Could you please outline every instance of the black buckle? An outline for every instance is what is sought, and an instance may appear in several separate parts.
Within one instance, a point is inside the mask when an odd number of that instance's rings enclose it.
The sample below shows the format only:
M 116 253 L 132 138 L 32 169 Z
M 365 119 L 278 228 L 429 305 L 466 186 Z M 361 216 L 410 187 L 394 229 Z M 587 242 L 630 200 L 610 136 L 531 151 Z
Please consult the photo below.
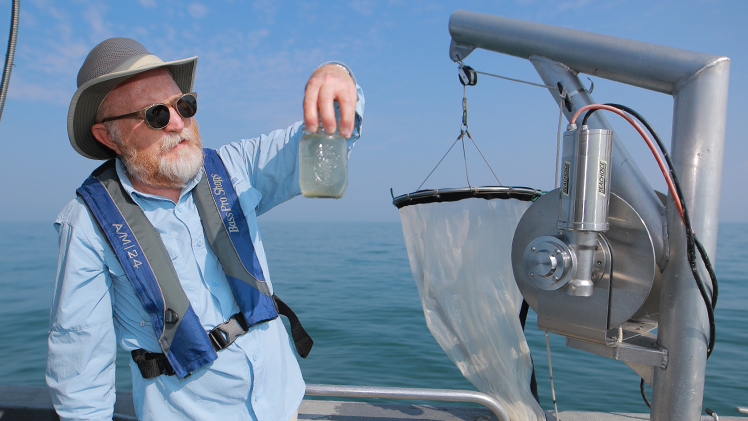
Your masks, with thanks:
M 245 319 L 241 313 L 237 313 L 231 317 L 228 321 L 217 326 L 208 333 L 212 346 L 216 352 L 226 348 L 233 343 L 236 339 L 247 331 Z
M 208 333 L 211 343 L 215 351 L 217 351 L 225 348 L 229 345 L 228 341 L 227 334 L 221 327 L 218 326 L 212 330 Z
M 213 347 L 216 352 L 226 348 L 234 342 L 236 338 L 245 333 L 248 329 L 245 319 L 241 313 L 237 313 L 227 321 L 216 327 L 207 333 Z M 139 349 L 131 352 L 132 358 L 138 366 L 141 373 L 144 379 L 149 379 L 154 378 L 163 374 L 170 375 L 175 375 L 176 373 L 166 357 L 163 353 L 151 353 L 143 349 Z
M 144 349 L 138 349 L 131 352 L 132 357 L 138 366 L 141 373 L 144 379 L 149 379 L 154 378 L 162 374 L 171 375 L 175 375 L 176 373 L 166 357 L 163 353 L 152 353 L 148 352 Z

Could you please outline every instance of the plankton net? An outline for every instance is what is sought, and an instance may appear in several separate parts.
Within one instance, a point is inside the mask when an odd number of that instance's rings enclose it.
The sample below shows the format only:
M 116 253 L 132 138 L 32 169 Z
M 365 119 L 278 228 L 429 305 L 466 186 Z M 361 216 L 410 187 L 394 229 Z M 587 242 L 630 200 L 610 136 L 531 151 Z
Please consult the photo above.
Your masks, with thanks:
M 411 271 L 418 288 L 427 325 L 436 340 L 466 378 L 481 391 L 495 398 L 506 408 L 512 419 L 525 420 L 546 419 L 531 389 L 532 361 L 519 316 L 523 299 L 515 282 L 511 261 L 512 243 L 514 232 L 524 212 L 542 193 L 532 188 L 499 186 L 495 187 L 472 187 L 451 189 L 421 190 L 394 198 L 393 203 L 399 210 Z M 463 125 L 459 139 L 464 141 L 465 134 L 472 140 L 467 130 L 465 97 L 463 99 Z

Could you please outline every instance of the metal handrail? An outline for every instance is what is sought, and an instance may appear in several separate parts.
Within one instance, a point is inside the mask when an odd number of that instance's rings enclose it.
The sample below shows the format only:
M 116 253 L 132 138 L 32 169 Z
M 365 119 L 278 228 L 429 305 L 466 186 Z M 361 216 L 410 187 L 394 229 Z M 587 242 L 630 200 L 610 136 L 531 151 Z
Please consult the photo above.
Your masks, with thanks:
M 306 395 L 311 396 L 369 398 L 405 399 L 446 401 L 457 402 L 470 402 L 480 404 L 490 409 L 500 421 L 510 421 L 510 417 L 500 402 L 489 395 L 476 391 L 444 389 L 414 388 L 368 386 L 335 385 L 313 384 L 306 384 Z

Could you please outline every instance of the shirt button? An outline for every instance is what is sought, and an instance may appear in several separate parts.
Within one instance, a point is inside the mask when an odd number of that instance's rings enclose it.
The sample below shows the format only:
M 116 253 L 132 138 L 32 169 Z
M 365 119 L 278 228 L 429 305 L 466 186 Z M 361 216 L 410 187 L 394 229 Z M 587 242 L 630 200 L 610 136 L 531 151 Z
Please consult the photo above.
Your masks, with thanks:
M 197 246 L 201 246 L 203 245 L 203 241 L 202 240 L 198 240 L 197 242 Z
M 258 356 L 254 355 L 252 358 L 253 362 L 257 362 L 258 358 Z
M 140 325 L 142 327 L 144 327 L 146 323 L 145 320 L 141 320 Z
M 217 281 L 213 281 L 212 284 L 215 288 L 216 287 L 218 286 L 218 282 Z

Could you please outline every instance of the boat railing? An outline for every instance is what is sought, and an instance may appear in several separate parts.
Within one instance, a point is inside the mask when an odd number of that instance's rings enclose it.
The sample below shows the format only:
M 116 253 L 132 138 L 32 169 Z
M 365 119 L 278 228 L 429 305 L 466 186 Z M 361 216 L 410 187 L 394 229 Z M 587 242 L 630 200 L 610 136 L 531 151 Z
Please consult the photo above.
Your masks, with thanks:
M 341 385 L 306 384 L 306 396 L 358 398 L 400 399 L 411 400 L 427 400 L 451 402 L 467 402 L 480 404 L 491 410 L 500 421 L 510 421 L 510 417 L 500 402 L 491 396 L 481 392 L 466 390 L 420 388 L 392 387 L 366 386 Z

